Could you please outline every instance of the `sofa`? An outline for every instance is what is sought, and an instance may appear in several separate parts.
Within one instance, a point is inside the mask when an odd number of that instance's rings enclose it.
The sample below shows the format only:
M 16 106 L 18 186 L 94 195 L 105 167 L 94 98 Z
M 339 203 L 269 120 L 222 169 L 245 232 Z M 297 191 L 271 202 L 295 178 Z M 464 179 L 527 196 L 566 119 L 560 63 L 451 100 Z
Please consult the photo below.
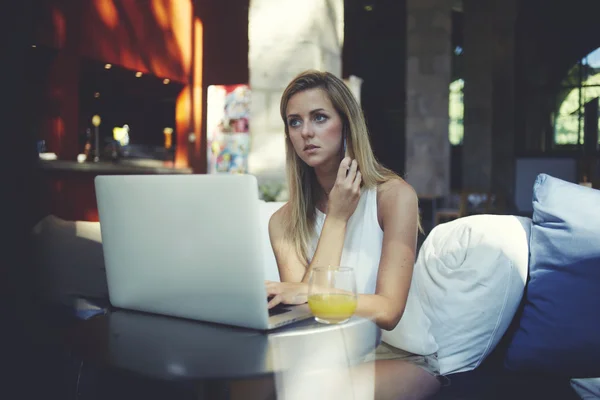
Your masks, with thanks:
M 383 341 L 414 352 L 437 351 L 441 372 L 449 378 L 450 385 L 443 386 L 436 399 L 589 399 L 600 397 L 600 331 L 600 191 L 566 182 L 541 173 L 534 182 L 532 192 L 533 218 L 510 215 L 472 215 L 436 226 L 429 234 L 419 249 L 405 313 L 395 330 L 383 333 Z M 67 221 L 48 215 L 33 228 L 33 235 L 41 293 L 51 303 L 73 308 L 73 298 L 108 298 L 99 223 L 82 221 Z M 268 236 L 268 219 L 283 203 L 261 202 L 261 231 L 266 256 L 265 279 L 279 280 Z
M 504 215 L 469 216 L 440 226 L 432 231 L 421 248 L 415 270 L 428 294 L 423 296 L 425 313 L 431 316 L 442 369 L 447 369 L 451 384 L 439 393 L 438 399 L 600 399 L 600 278 L 600 191 L 561 180 L 541 173 L 534 181 L 532 189 L 533 218 Z M 426 265 L 419 270 L 419 263 Z

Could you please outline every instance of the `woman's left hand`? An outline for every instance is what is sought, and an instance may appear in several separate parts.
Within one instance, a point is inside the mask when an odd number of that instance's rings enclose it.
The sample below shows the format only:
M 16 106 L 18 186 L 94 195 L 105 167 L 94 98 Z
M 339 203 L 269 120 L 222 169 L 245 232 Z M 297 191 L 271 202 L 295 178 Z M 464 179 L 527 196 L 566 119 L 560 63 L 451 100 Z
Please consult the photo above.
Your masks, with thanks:
M 268 307 L 269 309 L 280 303 L 297 305 L 298 304 L 303 304 L 307 302 L 308 288 L 308 284 L 299 282 L 281 282 L 265 281 L 265 284 L 268 297 L 273 296 L 268 303 Z

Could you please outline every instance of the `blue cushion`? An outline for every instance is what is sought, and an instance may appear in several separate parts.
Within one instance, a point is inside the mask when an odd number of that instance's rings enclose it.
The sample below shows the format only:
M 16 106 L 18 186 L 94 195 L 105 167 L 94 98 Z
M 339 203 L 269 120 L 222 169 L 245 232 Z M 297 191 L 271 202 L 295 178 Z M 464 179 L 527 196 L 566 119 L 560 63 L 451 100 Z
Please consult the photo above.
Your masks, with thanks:
M 600 376 L 600 191 L 571 183 L 541 173 L 536 179 L 533 192 L 533 224 L 531 233 L 529 281 L 526 289 L 523 309 L 519 325 L 509 345 L 504 365 L 511 370 L 554 374 L 571 377 Z

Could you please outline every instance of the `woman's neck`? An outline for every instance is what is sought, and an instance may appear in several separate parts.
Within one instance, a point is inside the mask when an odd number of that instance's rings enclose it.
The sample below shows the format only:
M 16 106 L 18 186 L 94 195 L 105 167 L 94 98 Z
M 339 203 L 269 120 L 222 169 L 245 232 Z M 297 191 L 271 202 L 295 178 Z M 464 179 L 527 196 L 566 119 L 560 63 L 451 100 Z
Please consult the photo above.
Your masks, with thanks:
M 335 165 L 328 168 L 323 168 L 315 169 L 315 175 L 320 188 L 321 188 L 321 196 L 319 196 L 318 207 L 321 211 L 326 212 L 327 205 L 328 199 L 329 194 L 333 188 L 336 180 L 339 167 L 339 165 Z

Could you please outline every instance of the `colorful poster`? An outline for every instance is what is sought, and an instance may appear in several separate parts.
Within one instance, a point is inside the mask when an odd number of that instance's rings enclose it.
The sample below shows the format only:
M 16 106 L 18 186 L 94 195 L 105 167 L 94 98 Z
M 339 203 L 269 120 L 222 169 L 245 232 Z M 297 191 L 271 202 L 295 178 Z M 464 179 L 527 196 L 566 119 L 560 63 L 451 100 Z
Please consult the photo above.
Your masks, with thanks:
M 248 157 L 250 145 L 249 124 L 250 102 L 250 90 L 248 85 L 241 84 L 237 85 L 212 85 L 208 87 L 207 104 L 207 149 L 208 173 L 247 173 L 248 167 Z

